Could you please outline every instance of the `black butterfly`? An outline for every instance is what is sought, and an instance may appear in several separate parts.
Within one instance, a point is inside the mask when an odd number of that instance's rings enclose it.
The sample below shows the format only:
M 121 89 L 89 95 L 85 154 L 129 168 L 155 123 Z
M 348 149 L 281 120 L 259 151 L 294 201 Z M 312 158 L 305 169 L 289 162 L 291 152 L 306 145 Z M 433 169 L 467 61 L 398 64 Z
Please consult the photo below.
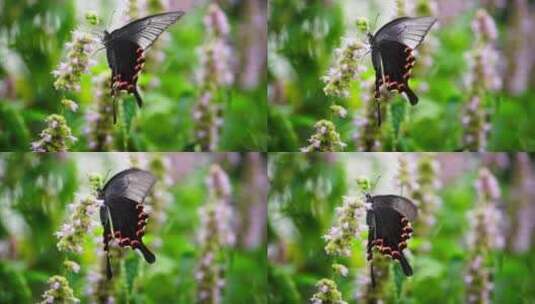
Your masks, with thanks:
M 418 104 L 418 98 L 408 85 L 408 81 L 412 68 L 415 63 L 415 58 L 413 52 L 421 43 L 430 29 L 437 20 L 432 17 L 419 17 L 415 18 L 405 17 L 400 17 L 388 23 L 378 30 L 374 35 L 368 32 L 368 37 L 372 53 L 372 62 L 376 73 L 375 88 L 375 98 L 379 99 L 381 85 L 385 84 L 388 91 L 396 90 L 401 93 L 405 93 L 412 105 Z M 381 120 L 379 108 L 378 102 L 378 123 L 381 124 Z
M 382 195 L 372 196 L 366 193 L 366 201 L 372 205 L 367 214 L 367 224 L 369 227 L 369 231 L 367 251 L 367 258 L 370 262 L 373 257 L 373 247 L 376 247 L 382 254 L 391 256 L 394 259 L 399 261 L 405 275 L 411 276 L 413 272 L 412 269 L 403 253 L 403 249 L 407 248 L 407 240 L 410 239 L 413 230 L 410 222 L 415 220 L 417 213 L 417 208 L 409 199 L 395 195 Z M 371 271 L 372 285 L 375 285 L 373 269 L 373 265 L 371 265 Z
M 156 181 L 155 177 L 149 172 L 135 168 L 131 168 L 123 171 L 112 177 L 106 184 L 103 189 L 99 190 L 98 197 L 105 202 L 100 209 L 100 217 L 104 230 L 103 237 L 104 246 L 107 256 L 107 274 L 108 278 L 112 277 L 109 255 L 109 243 L 112 238 L 117 239 L 119 246 L 123 247 L 130 246 L 134 249 L 139 249 L 148 263 L 155 263 L 155 256 L 144 244 L 142 240 L 148 216 L 143 210 L 143 202 Z
M 111 32 L 104 31 L 103 43 L 106 49 L 106 53 L 109 66 L 112 70 L 111 95 L 116 96 L 118 90 L 124 90 L 135 95 L 138 106 L 142 107 L 142 100 L 137 89 L 137 85 L 138 75 L 144 64 L 144 53 L 166 29 L 177 21 L 185 13 L 181 11 L 175 11 L 148 16 L 131 22 L 124 26 Z M 116 121 L 116 105 L 114 100 L 113 110 L 114 120 L 114 124 Z

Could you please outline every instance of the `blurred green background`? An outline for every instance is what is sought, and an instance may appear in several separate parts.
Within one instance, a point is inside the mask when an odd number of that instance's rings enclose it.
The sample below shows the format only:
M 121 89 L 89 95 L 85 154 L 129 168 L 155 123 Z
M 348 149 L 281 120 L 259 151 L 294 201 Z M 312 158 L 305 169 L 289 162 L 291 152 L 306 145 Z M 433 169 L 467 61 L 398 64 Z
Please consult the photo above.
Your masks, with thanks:
M 195 303 L 197 286 L 196 271 L 201 253 L 198 238 L 201 221 L 198 209 L 207 203 L 209 190 L 205 182 L 211 164 L 218 164 L 228 173 L 232 189 L 230 201 L 235 214 L 230 225 L 236 236 L 236 244 L 225 251 L 226 258 L 222 303 L 267 303 L 265 230 L 267 186 L 265 156 L 257 153 L 242 154 L 142 153 L 80 153 L 39 155 L 35 153 L 1 153 L 0 158 L 0 282 L 0 303 L 34 303 L 44 300 L 40 297 L 48 287 L 47 280 L 54 275 L 63 275 L 67 277 L 76 297 L 83 303 L 109 303 L 95 298 L 102 289 L 110 291 L 116 303 Z M 102 248 L 102 230 L 97 213 L 92 216 L 96 226 L 83 237 L 83 254 L 61 253 L 56 246 L 58 240 L 55 235 L 72 212 L 67 205 L 89 194 L 88 175 L 94 173 L 109 177 L 123 169 L 130 167 L 133 163 L 158 175 L 158 180 L 148 204 L 159 198 L 162 209 L 151 215 L 144 240 L 157 256 L 156 264 L 147 264 L 138 253 L 128 249 L 124 249 L 124 271 L 110 284 L 94 275 L 104 272 L 102 256 L 96 255 L 97 248 Z M 79 273 L 66 272 L 62 264 L 66 258 L 81 264 Z M 137 265 L 137 270 L 131 271 L 131 264 Z
M 456 151 L 463 148 L 461 141 L 464 129 L 461 123 L 461 110 L 471 97 L 463 87 L 469 67 L 465 54 L 473 48 L 474 36 L 471 23 L 478 8 L 485 8 L 496 22 L 499 33 L 495 46 L 499 53 L 496 75 L 503 81 L 503 88 L 496 92 L 485 92 L 484 103 L 488 113 L 490 126 L 487 151 L 530 151 L 535 149 L 535 124 L 531 118 L 535 113 L 534 92 L 535 76 L 533 66 L 535 54 L 531 51 L 533 38 L 534 1 L 418 0 L 375 0 L 365 1 L 337 0 L 333 1 L 273 0 L 270 4 L 269 20 L 268 55 L 269 119 L 270 131 L 269 151 L 296 151 L 308 145 L 307 140 L 314 132 L 313 124 L 320 119 L 329 119 L 333 121 L 344 142 L 349 145 L 344 151 L 360 151 L 353 137 L 361 131 L 353 120 L 363 116 L 363 103 L 359 81 L 352 81 L 349 98 L 328 97 L 323 92 L 324 83 L 321 79 L 336 58 L 334 50 L 341 45 L 344 36 L 368 40 L 363 35 L 357 36 L 356 19 L 363 16 L 370 21 L 373 32 L 397 16 L 399 3 L 403 4 L 411 17 L 422 7 L 433 7 L 440 24 L 434 26 L 421 46 L 430 45 L 430 40 L 436 39 L 438 43 L 431 53 L 432 65 L 426 69 L 418 68 L 422 57 L 416 56 L 417 69 L 412 73 L 411 85 L 421 100 L 414 108 L 402 97 L 397 94 L 390 101 L 387 121 L 382 127 L 380 141 L 384 151 Z M 348 117 L 341 119 L 330 113 L 329 107 L 333 104 L 338 104 L 348 108 Z M 371 69 L 365 74 L 366 79 L 374 78 L 369 54 L 360 62 Z
M 533 197 L 533 185 L 535 178 L 534 156 L 525 154 L 477 154 L 441 153 L 433 157 L 439 168 L 431 182 L 439 187 L 434 194 L 440 202 L 434 212 L 428 237 L 422 238 L 418 228 L 407 244 L 410 251 L 409 259 L 415 274 L 409 278 L 404 277 L 398 264 L 392 267 L 390 283 L 395 286 L 384 293 L 382 303 L 467 303 L 466 290 L 471 284 L 465 279 L 471 255 L 469 240 L 471 222 L 468 215 L 479 205 L 474 185 L 481 167 L 489 168 L 497 178 L 501 195 L 496 206 L 504 218 L 491 228 L 506 241 L 503 248 L 490 250 L 484 265 L 490 265 L 494 271 L 491 275 L 492 284 L 489 303 L 533 303 L 535 299 L 535 227 L 531 224 L 535 208 Z M 347 257 L 328 256 L 324 249 L 326 242 L 323 237 L 336 221 L 335 207 L 342 207 L 342 196 L 360 196 L 356 182 L 358 177 L 368 177 L 373 186 L 372 195 L 384 194 L 409 195 L 398 186 L 398 157 L 403 156 L 414 169 L 425 154 L 411 153 L 317 153 L 313 154 L 293 153 L 270 154 L 268 165 L 271 187 L 268 203 L 268 253 L 269 303 L 306 303 L 318 291 L 315 285 L 322 278 L 334 279 L 347 303 L 368 303 L 356 299 L 357 293 L 361 296 L 366 293 L 362 285 L 369 278 L 366 254 L 367 226 L 352 242 L 351 256 Z M 350 271 L 347 277 L 335 276 L 331 263 L 345 264 Z M 423 243 L 431 244 L 430 251 L 423 250 Z M 417 179 L 419 175 L 411 171 L 411 178 Z M 419 217 L 423 216 L 421 207 Z
M 64 45 L 71 40 L 71 31 L 78 29 L 89 32 L 94 30 L 115 29 L 124 25 L 129 20 L 121 15 L 127 5 L 135 6 L 146 5 L 141 14 L 161 13 L 164 2 L 169 10 L 184 10 L 187 14 L 168 30 L 169 37 L 161 37 L 149 52 L 146 67 L 141 74 L 139 82 L 145 106 L 137 110 L 133 97 L 123 94 L 124 110 L 127 114 L 125 126 L 112 126 L 113 145 L 109 150 L 128 151 L 191 151 L 195 143 L 192 113 L 199 94 L 199 87 L 196 82 L 200 61 L 198 49 L 203 43 L 207 33 L 203 22 L 203 18 L 211 1 L 140 1 L 110 1 L 54 0 L 32 1 L 5 0 L 0 3 L 0 151 L 29 151 L 31 142 L 38 139 L 39 132 L 45 128 L 44 118 L 55 113 L 63 114 L 79 141 L 70 149 L 76 151 L 92 151 L 87 134 L 88 124 L 87 112 L 96 108 L 97 90 L 91 80 L 95 76 L 110 72 L 105 57 L 105 51 L 101 51 L 92 57 L 98 63 L 83 76 L 79 93 L 68 92 L 64 95 L 53 88 L 54 79 L 52 72 L 66 56 Z M 267 142 L 266 103 L 266 82 L 265 69 L 266 59 L 265 40 L 261 38 L 265 30 L 265 5 L 260 1 L 217 1 L 229 20 L 231 31 L 228 42 L 231 46 L 232 72 L 236 80 L 232 86 L 221 90 L 224 123 L 221 130 L 219 146 L 214 151 L 265 151 Z M 75 113 L 62 111 L 61 96 L 77 101 L 81 108 Z M 89 26 L 83 16 L 90 10 L 96 11 L 102 21 L 98 27 Z M 109 85 L 105 85 L 105 94 L 109 92 Z M 161 62 L 156 62 L 157 57 L 164 58 Z M 120 123 L 126 119 L 119 116 Z

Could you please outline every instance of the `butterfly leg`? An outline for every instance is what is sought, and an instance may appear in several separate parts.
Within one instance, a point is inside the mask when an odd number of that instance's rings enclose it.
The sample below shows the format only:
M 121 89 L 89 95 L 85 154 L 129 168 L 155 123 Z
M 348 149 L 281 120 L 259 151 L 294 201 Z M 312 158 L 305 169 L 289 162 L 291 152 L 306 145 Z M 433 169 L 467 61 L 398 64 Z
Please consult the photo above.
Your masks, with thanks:
M 121 83 L 121 74 L 114 74 L 116 75 L 112 75 L 111 88 L 111 95 L 113 98 L 112 102 L 113 120 L 113 124 L 116 124 L 117 120 L 117 99 L 116 101 L 117 94 L 117 90 L 120 89 Z
M 382 122 L 380 104 L 380 90 L 381 86 L 384 82 L 384 79 L 382 78 L 378 78 L 377 76 L 375 83 L 375 93 L 374 98 L 375 96 L 376 107 L 377 125 L 380 126 Z
M 382 122 L 381 112 L 380 105 L 380 101 L 378 100 L 376 100 L 376 104 L 377 120 L 377 125 L 380 126 Z
M 112 104 L 113 103 L 112 107 L 113 109 L 113 124 L 116 124 L 117 120 L 117 101 L 115 95 L 113 98 Z
M 103 237 L 104 249 L 106 256 L 106 273 L 108 280 L 112 278 L 113 277 L 111 265 L 109 251 L 109 243 L 112 237 L 111 231 L 109 223 L 104 225 Z
M 139 107 L 140 108 L 141 108 L 143 104 L 142 99 L 138 91 L 137 92 L 137 88 L 134 87 L 134 90 L 133 88 L 132 93 L 133 93 L 137 103 Z
M 374 271 L 373 263 L 370 263 L 370 272 L 371 282 L 372 288 L 375 288 L 376 284 L 375 276 Z
M 367 259 L 370 263 L 370 276 L 373 289 L 374 287 L 375 289 L 375 277 L 373 263 L 373 247 L 375 243 L 375 229 L 371 227 L 370 228 L 368 234 L 367 255 Z

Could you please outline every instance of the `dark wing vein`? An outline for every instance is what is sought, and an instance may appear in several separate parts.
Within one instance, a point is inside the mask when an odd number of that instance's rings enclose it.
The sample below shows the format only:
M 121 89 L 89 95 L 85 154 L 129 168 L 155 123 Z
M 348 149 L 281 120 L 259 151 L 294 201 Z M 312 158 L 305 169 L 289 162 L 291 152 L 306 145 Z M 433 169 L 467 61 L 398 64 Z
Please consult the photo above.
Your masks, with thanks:
M 154 42 L 166 29 L 177 21 L 185 13 L 181 11 L 174 12 L 171 12 L 148 16 L 144 18 L 136 20 L 111 33 L 111 41 L 120 38 L 129 40 L 134 42 L 144 49 L 146 49 L 151 46 Z
M 382 41 L 390 40 L 402 43 L 414 49 L 421 43 L 429 30 L 436 21 L 436 19 L 432 17 L 416 17 L 418 18 L 400 17 L 388 23 L 378 30 L 373 39 L 373 43 L 377 45 Z

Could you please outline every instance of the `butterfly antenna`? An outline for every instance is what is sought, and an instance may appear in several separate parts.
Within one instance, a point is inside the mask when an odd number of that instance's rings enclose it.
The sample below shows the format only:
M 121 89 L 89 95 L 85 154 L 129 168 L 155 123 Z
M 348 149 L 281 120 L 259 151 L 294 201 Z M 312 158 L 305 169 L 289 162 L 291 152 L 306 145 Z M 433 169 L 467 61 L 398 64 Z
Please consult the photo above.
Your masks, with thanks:
M 111 26 L 111 23 L 113 19 L 115 14 L 117 11 L 117 9 L 114 9 L 112 12 L 110 19 L 108 20 L 107 29 L 109 30 Z
M 90 54 L 90 58 L 91 57 L 95 55 L 99 52 L 105 49 L 106 48 L 105 46 L 103 47 L 98 49 L 94 51 Z
M 377 13 L 373 24 L 373 29 L 375 33 L 375 30 L 377 26 L 377 22 L 380 15 L 381 14 Z
M 113 107 L 112 105 L 113 111 L 113 124 L 115 125 L 117 121 L 117 117 L 116 119 L 117 113 L 117 101 L 115 96 L 113 99 Z
M 375 180 L 371 185 L 371 189 L 373 189 L 373 191 L 376 187 L 379 181 L 382 176 L 383 175 L 377 175 L 376 179 Z
M 106 255 L 106 265 L 107 277 L 109 281 L 112 277 L 113 276 L 111 266 L 109 252 L 107 252 Z
M 102 35 L 102 31 L 101 30 L 91 29 L 90 32 L 91 34 L 99 37 L 100 39 Z
M 111 172 L 111 169 L 108 169 L 107 173 L 106 171 L 105 179 L 103 180 L 108 180 L 108 178 Z

